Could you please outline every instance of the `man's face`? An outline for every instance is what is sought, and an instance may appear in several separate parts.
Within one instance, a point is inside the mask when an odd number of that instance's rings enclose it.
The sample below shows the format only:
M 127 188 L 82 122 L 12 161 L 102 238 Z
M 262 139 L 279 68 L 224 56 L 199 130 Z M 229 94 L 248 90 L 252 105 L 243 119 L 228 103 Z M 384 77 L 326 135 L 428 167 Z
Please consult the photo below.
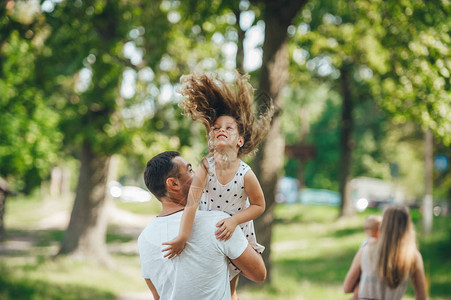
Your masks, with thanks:
M 179 156 L 173 158 L 173 162 L 179 166 L 179 175 L 178 179 L 180 183 L 182 186 L 182 191 L 184 198 L 187 198 L 190 187 L 195 173 L 192 168 L 192 165 L 188 162 L 183 157 Z

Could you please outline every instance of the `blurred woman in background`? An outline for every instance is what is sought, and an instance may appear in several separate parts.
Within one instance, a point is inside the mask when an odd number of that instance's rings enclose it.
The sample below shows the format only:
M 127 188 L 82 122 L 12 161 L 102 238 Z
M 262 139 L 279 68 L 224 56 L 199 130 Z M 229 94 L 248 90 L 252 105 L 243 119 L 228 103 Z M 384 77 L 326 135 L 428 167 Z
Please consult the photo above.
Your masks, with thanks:
M 360 282 L 358 293 L 358 299 L 401 299 L 406 291 L 409 280 L 411 279 L 417 300 L 426 299 L 425 279 L 423 262 L 422 257 L 416 246 L 415 232 L 408 207 L 403 206 L 390 206 L 385 210 L 380 230 L 379 240 L 368 243 L 358 251 L 346 276 L 344 283 L 344 293 L 352 293 L 356 284 Z

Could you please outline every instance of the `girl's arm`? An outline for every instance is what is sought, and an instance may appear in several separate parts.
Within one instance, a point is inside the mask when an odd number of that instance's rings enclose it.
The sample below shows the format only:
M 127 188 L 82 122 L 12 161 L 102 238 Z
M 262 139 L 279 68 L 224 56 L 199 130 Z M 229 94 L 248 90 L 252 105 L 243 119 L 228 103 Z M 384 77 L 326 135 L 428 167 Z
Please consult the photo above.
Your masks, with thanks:
M 358 300 L 359 282 L 360 283 L 359 281 L 358 281 L 355 286 L 353 290 L 353 296 L 349 299 L 352 300 Z
M 360 278 L 361 270 L 361 260 L 362 252 L 365 247 L 367 247 L 367 245 L 363 247 L 359 249 L 359 250 L 356 254 L 352 262 L 350 269 L 349 269 L 344 281 L 343 288 L 345 293 L 351 293 L 353 292 L 355 287 L 358 283 Z
M 425 276 L 424 271 L 424 267 L 423 260 L 421 255 L 418 251 L 417 254 L 416 266 L 412 279 L 412 283 L 414 288 L 415 294 L 415 299 L 418 300 L 425 300 L 426 298 Z
M 248 196 L 250 202 L 250 206 L 244 210 L 228 218 L 221 220 L 217 225 L 219 228 L 216 233 L 218 240 L 228 240 L 232 235 L 237 225 L 241 224 L 254 219 L 261 215 L 265 210 L 265 200 L 264 195 L 258 180 L 255 174 L 251 169 L 245 174 L 244 181 L 245 190 Z
M 161 251 L 165 252 L 164 257 L 172 258 L 179 255 L 182 251 L 190 235 L 196 212 L 199 203 L 206 183 L 207 175 L 207 170 L 203 160 L 197 170 L 194 177 L 187 197 L 187 201 L 181 220 L 179 232 L 178 236 L 172 240 L 168 242 L 163 243 L 163 245 L 167 245 L 169 246 Z

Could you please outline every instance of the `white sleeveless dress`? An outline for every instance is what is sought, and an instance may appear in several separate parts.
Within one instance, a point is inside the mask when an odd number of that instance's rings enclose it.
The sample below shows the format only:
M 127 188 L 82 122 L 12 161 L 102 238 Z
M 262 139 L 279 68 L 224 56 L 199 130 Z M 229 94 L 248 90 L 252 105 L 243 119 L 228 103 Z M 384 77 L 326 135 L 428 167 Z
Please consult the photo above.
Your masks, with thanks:
M 247 164 L 240 160 L 240 165 L 233 179 L 224 185 L 219 182 L 216 176 L 214 157 L 207 158 L 209 168 L 207 181 L 199 205 L 199 210 L 204 210 L 208 211 L 215 210 L 223 211 L 231 216 L 249 207 L 250 203 L 244 188 L 244 175 L 251 169 Z M 252 220 L 239 225 L 252 248 L 261 253 L 264 251 L 265 247 L 257 243 L 255 234 L 253 221 Z M 236 276 L 240 271 L 229 261 L 230 280 L 231 279 Z
M 378 277 L 376 267 L 376 254 L 375 247 L 371 247 L 367 244 L 365 245 L 362 253 L 361 262 L 361 274 L 358 295 L 358 299 L 369 299 L 392 300 L 401 300 L 407 288 L 408 281 L 403 281 L 396 289 L 392 289 L 382 282 L 382 280 Z

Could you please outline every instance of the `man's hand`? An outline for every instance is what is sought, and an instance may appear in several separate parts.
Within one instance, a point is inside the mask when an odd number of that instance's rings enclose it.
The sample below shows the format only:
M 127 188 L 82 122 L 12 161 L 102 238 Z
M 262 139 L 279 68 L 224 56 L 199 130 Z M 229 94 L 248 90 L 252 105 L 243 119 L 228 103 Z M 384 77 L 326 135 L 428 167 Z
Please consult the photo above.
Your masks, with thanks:
M 167 253 L 165 253 L 164 257 L 167 257 L 169 259 L 173 258 L 174 256 L 178 256 L 182 251 L 184 248 L 187 240 L 180 236 L 178 236 L 172 240 L 168 242 L 163 243 L 163 245 L 168 245 L 168 247 L 162 250 L 162 252 L 166 252 L 167 250 Z
M 233 234 L 235 230 L 237 225 L 238 225 L 232 217 L 229 217 L 218 222 L 216 226 L 216 227 L 220 227 L 219 228 L 216 232 L 217 239 L 224 241 L 225 240 L 229 240 L 230 238 Z

